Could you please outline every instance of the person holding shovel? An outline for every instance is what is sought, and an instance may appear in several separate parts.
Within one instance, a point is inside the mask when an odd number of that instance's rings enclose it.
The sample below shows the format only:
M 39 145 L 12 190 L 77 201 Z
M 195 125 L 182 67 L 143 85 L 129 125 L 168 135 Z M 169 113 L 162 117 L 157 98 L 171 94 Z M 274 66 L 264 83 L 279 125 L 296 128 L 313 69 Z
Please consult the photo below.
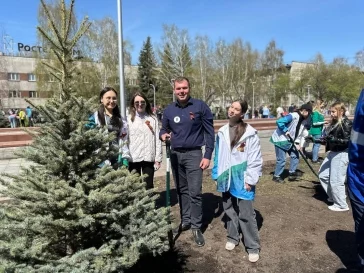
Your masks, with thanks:
M 302 149 L 299 145 L 302 133 L 305 129 L 305 125 L 309 120 L 309 118 L 312 112 L 312 104 L 303 104 L 298 110 L 283 117 L 279 118 L 276 122 L 278 128 L 274 132 L 270 140 L 275 146 L 276 160 L 276 165 L 273 177 L 273 181 L 280 183 L 284 183 L 284 179 L 281 176 L 284 170 L 286 161 L 286 154 L 287 152 L 290 156 L 289 181 L 295 181 L 299 175 L 296 170 L 298 166 L 299 162 L 299 153 L 298 150 Z M 295 143 L 290 142 L 292 138 Z M 297 147 L 293 147 L 294 144 Z
M 187 77 L 177 77 L 174 81 L 174 91 L 177 101 L 172 103 L 165 109 L 162 120 L 162 127 L 160 133 L 160 139 L 165 142 L 166 138 L 169 138 L 171 142 L 171 165 L 179 202 L 181 218 L 181 223 L 179 226 L 179 231 L 185 231 L 191 228 L 194 240 L 197 246 L 203 246 L 205 242 L 201 229 L 202 225 L 202 177 L 203 171 L 209 167 L 214 145 L 215 137 L 213 123 L 213 116 L 210 109 L 205 102 L 195 99 L 190 96 L 190 83 Z M 201 146 L 205 146 L 205 152 L 203 156 Z
M 244 123 L 243 118 L 248 106 L 247 101 L 236 101 L 231 104 L 228 113 L 229 123 L 220 128 L 217 135 L 214 161 L 214 165 L 212 171 L 212 178 L 217 182 L 217 191 L 222 192 L 224 210 L 227 217 L 227 242 L 225 246 L 226 250 L 232 251 L 240 241 L 239 227 L 243 235 L 244 244 L 248 254 L 248 258 L 250 262 L 258 262 L 260 247 L 258 229 L 255 212 L 253 206 L 253 202 L 255 195 L 255 187 L 262 173 L 262 157 L 259 137 L 256 130 L 248 124 Z

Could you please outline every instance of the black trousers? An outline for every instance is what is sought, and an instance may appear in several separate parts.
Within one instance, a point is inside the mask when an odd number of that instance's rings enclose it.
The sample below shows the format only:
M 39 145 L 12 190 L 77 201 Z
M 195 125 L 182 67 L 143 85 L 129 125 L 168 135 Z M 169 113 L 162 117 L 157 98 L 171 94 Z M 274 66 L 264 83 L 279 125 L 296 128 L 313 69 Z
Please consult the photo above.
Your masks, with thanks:
M 355 224 L 355 232 L 357 248 L 359 259 L 364 271 L 364 205 L 354 194 L 351 190 L 349 186 L 348 188 L 348 194 L 351 202 L 352 208 L 352 212 Z
M 201 150 L 194 150 L 183 152 L 172 150 L 170 160 L 179 203 L 181 218 L 181 223 L 188 225 L 189 223 L 193 229 L 200 229 L 202 225 L 203 210 L 202 209 L 202 179 L 203 171 L 200 167 L 200 163 L 202 159 L 202 151 Z
M 129 171 L 135 170 L 137 173 L 141 175 L 142 173 L 148 175 L 145 179 L 147 189 L 151 189 L 155 186 L 153 185 L 154 173 L 154 162 L 140 161 L 142 162 L 129 162 Z

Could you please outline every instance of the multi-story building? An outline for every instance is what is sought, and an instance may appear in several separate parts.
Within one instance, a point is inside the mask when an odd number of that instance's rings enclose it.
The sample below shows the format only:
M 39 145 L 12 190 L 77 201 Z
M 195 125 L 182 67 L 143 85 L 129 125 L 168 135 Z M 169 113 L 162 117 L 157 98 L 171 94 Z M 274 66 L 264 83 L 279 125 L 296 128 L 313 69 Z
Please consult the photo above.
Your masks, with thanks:
M 41 91 L 37 89 L 37 78 L 35 71 L 38 59 L 33 57 L 13 56 L 5 55 L 0 52 L 0 107 L 4 109 L 15 108 L 25 108 L 28 104 L 24 99 L 28 99 L 35 104 L 43 104 L 51 94 L 49 91 Z M 126 84 L 131 85 L 137 85 L 138 70 L 138 66 L 129 65 L 125 65 L 124 70 Z M 55 78 L 49 75 L 48 79 L 49 83 L 55 82 Z

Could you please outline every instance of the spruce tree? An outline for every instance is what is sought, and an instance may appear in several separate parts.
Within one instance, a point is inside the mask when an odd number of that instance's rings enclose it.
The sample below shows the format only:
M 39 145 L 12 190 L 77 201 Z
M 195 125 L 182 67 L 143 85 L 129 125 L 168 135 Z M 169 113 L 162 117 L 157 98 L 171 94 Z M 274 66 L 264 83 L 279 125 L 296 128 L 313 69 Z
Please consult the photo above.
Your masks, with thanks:
M 191 57 L 189 48 L 187 44 L 183 44 L 182 46 L 181 55 L 181 63 L 183 64 L 182 69 L 183 69 L 182 73 L 184 77 L 185 76 L 188 77 L 192 75 L 192 59 Z
M 6 128 L 10 127 L 10 124 L 8 119 L 4 114 L 2 110 L 0 108 L 0 128 Z
M 123 167 L 115 170 L 108 166 L 97 167 L 103 162 L 119 151 L 111 150 L 108 143 L 116 136 L 108 133 L 107 128 L 98 128 L 89 123 L 88 119 L 93 107 L 93 101 L 77 96 L 70 83 L 74 80 L 74 72 L 75 64 L 72 58 L 72 49 L 90 25 L 85 17 L 74 36 L 70 37 L 69 27 L 74 1 L 66 8 L 65 0 L 61 0 L 62 28 L 57 28 L 52 20 L 52 16 L 43 0 L 40 0 L 49 20 L 49 26 L 55 37 L 47 35 L 45 29 L 37 28 L 51 46 L 52 51 L 60 65 L 44 62 L 53 75 L 60 80 L 61 92 L 43 106 L 33 106 L 48 120 L 33 137 L 34 142 L 25 152 L 24 157 L 34 163 L 29 167 L 22 168 L 20 175 L 1 175 L 0 196 L 10 197 L 11 201 L 0 206 L 0 272 L 73 272 L 77 273 L 94 272 L 121 272 L 135 264 L 142 254 L 149 253 L 158 254 L 168 249 L 167 233 L 168 229 L 166 209 L 155 209 L 155 195 L 146 190 L 142 178 Z
M 138 78 L 140 90 L 147 95 L 149 99 L 153 99 L 153 91 L 150 85 L 151 84 L 156 84 L 155 75 L 156 62 L 151 42 L 151 38 L 148 36 L 146 40 L 143 44 L 143 47 L 140 52 L 139 58 L 138 71 Z
M 171 84 L 172 79 L 176 77 L 176 76 L 173 59 L 172 61 L 170 51 L 170 46 L 166 43 L 163 49 L 163 53 L 161 55 L 161 68 L 159 71 L 160 74 L 158 78 L 158 91 L 156 95 L 157 97 L 158 104 L 165 106 L 171 103 L 173 98 L 173 88 Z

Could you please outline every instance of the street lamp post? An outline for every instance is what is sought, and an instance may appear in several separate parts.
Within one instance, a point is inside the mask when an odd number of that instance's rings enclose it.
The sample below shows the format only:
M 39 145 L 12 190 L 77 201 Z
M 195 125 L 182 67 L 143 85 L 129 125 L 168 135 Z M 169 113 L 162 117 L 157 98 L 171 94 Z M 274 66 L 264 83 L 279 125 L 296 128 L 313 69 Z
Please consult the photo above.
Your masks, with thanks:
M 123 47 L 122 26 L 122 0 L 117 0 L 118 12 L 118 37 L 119 57 L 119 72 L 120 92 L 120 103 L 121 115 L 125 117 L 126 115 L 125 95 L 124 78 L 124 74 L 123 53 Z
M 310 101 L 310 89 L 311 85 L 307 85 L 308 93 L 308 101 Z
M 251 83 L 253 87 L 253 93 L 252 108 L 252 113 L 254 116 L 255 106 L 255 88 L 254 90 L 255 84 L 257 82 L 253 81 L 255 82 L 251 82 Z
M 152 84 L 149 85 L 153 88 L 154 101 L 153 103 L 154 111 L 156 108 L 156 99 L 155 86 Z

